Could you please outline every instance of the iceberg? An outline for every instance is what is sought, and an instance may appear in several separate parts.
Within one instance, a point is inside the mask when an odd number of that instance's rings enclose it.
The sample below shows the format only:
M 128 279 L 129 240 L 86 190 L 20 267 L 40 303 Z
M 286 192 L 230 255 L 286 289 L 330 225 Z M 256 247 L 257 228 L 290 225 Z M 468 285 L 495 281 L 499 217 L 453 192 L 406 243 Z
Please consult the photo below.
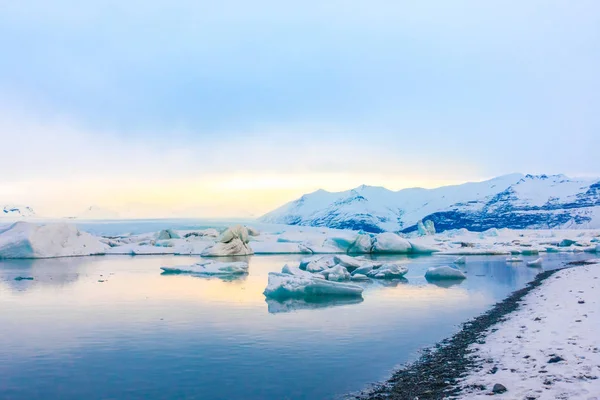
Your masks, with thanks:
M 542 258 L 539 258 L 533 261 L 527 262 L 527 266 L 532 267 L 542 267 L 542 262 L 543 262 Z
M 460 256 L 462 257 L 458 257 L 454 262 L 454 264 L 461 265 L 467 264 L 466 263 L 466 257 L 464 256 Z
M 336 264 L 335 263 L 332 257 L 329 257 L 326 256 L 319 258 L 312 261 L 307 264 L 305 268 L 307 272 L 320 272 L 332 267 Z
M 17 259 L 22 258 L 48 258 L 95 255 L 104 254 L 109 246 L 103 243 L 97 238 L 85 232 L 81 232 L 73 225 L 59 223 L 42 225 L 25 222 L 16 222 L 0 232 L 0 259 L 5 258 Z
M 328 280 L 331 281 L 342 281 L 350 279 L 350 274 L 346 268 L 340 265 L 335 265 L 335 266 L 325 270 L 320 273 Z
M 346 268 L 350 272 L 351 272 L 362 266 L 369 261 L 359 259 L 346 255 L 337 255 L 333 257 L 334 263 L 342 266 Z
M 291 275 L 304 277 L 308 278 L 319 277 L 318 275 L 314 275 L 307 271 L 303 270 L 298 267 L 289 266 L 287 263 L 282 269 L 282 273 Z
M 408 268 L 404 266 L 397 264 L 391 263 L 387 263 L 376 269 L 373 269 L 366 274 L 368 277 L 376 279 L 396 279 L 401 278 L 408 272 Z
M 466 275 L 461 271 L 455 268 L 448 266 L 442 266 L 438 267 L 432 267 L 427 270 L 425 277 L 428 280 L 440 280 L 461 279 L 465 279 Z
M 249 240 L 249 234 L 247 228 L 241 225 L 237 225 L 227 229 L 220 237 L 218 242 L 204 250 L 200 255 L 207 257 L 233 256 L 238 255 L 250 255 L 254 254 L 253 251 L 248 244 Z
M 510 263 L 523 262 L 523 259 L 522 259 L 518 257 L 510 257 L 506 259 L 506 262 Z
M 179 239 L 181 237 L 171 229 L 166 229 L 159 231 L 156 236 L 156 240 L 158 240 Z
M 182 273 L 196 274 L 210 276 L 239 275 L 248 273 L 248 263 L 244 262 L 218 262 L 210 260 L 206 260 L 196 264 L 190 265 L 185 265 L 170 267 L 160 267 L 166 273 L 171 273 L 175 274 Z
M 366 234 L 358 234 L 355 240 L 349 248 L 348 247 L 347 253 L 352 254 L 359 254 L 370 253 L 372 249 L 372 239 L 370 235 Z
M 312 277 L 297 276 L 288 274 L 271 272 L 269 275 L 267 288 L 265 289 L 264 294 L 267 298 L 285 298 L 302 297 L 325 296 L 341 296 L 358 297 L 362 296 L 363 288 L 354 284 L 328 281 L 323 279 Z
M 376 235 L 375 237 L 372 249 L 372 253 L 385 253 L 398 254 L 409 253 L 412 248 L 411 244 L 405 239 L 393 233 L 386 232 Z
M 436 233 L 436 229 L 433 221 L 429 220 L 425 220 L 427 221 L 424 221 L 424 226 L 429 235 L 435 235 Z

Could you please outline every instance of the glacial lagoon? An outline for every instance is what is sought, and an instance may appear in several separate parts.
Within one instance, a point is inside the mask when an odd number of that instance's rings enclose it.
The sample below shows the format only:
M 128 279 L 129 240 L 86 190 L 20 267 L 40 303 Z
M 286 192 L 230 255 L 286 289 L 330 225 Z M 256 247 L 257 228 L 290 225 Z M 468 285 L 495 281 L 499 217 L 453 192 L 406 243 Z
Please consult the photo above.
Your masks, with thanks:
M 335 399 L 387 378 L 394 368 L 418 357 L 420 349 L 432 345 L 457 331 L 461 323 L 479 314 L 532 279 L 541 270 L 506 262 L 506 256 L 470 256 L 464 268 L 469 279 L 450 283 L 428 283 L 423 276 L 427 268 L 450 263 L 455 256 L 387 256 L 388 260 L 403 261 L 410 270 L 403 280 L 366 282 L 362 299 L 333 299 L 326 301 L 289 300 L 285 301 L 266 300 L 263 294 L 269 272 L 279 272 L 284 264 L 298 263 L 302 255 L 255 256 L 234 259 L 249 261 L 249 274 L 235 279 L 225 279 L 161 274 L 160 267 L 191 263 L 199 258 L 192 256 L 105 256 L 34 260 L 0 260 L 0 392 L 5 399 L 103 399 L 112 398 L 155 399 L 177 398 L 198 399 Z M 583 253 L 558 253 L 544 255 L 544 269 L 556 268 L 569 261 L 590 257 Z M 32 276 L 34 280 L 14 280 L 20 276 Z

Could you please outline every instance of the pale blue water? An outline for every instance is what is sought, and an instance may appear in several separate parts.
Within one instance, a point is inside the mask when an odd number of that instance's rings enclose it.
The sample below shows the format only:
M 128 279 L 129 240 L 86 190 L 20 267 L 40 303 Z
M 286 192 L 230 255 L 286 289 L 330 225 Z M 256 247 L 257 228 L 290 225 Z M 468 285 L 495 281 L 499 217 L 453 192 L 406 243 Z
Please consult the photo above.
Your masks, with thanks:
M 446 263 L 455 257 L 423 257 L 410 259 L 409 272 L 404 281 L 374 283 L 367 285 L 362 302 L 289 303 L 267 302 L 262 294 L 270 271 L 279 271 L 284 264 L 299 261 L 299 256 L 254 256 L 250 258 L 250 274 L 242 279 L 226 281 L 181 275 L 161 275 L 159 266 L 192 263 L 197 257 L 155 256 L 120 257 L 114 256 L 40 260 L 0 261 L 0 399 L 332 399 L 363 388 L 370 383 L 387 378 L 395 366 L 417 358 L 419 348 L 431 345 L 456 331 L 460 323 L 479 314 L 514 290 L 523 287 L 539 270 L 504 263 L 505 257 L 471 257 L 466 267 L 469 279 L 448 287 L 427 283 L 423 277 L 427 267 Z M 545 257 L 545 268 L 552 268 L 584 255 L 551 254 Z M 14 281 L 16 276 L 34 276 L 34 281 Z

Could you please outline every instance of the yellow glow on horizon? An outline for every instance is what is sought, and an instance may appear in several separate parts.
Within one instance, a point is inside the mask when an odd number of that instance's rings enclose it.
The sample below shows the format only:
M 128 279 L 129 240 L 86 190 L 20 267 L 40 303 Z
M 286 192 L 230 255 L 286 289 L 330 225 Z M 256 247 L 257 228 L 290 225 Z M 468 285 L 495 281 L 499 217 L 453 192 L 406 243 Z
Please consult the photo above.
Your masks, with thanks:
M 367 173 L 245 173 L 219 174 L 169 179 L 164 178 L 136 180 L 115 178 L 114 180 L 91 180 L 72 182 L 36 182 L 24 186 L 24 190 L 30 193 L 40 192 L 48 204 L 46 214 L 52 216 L 64 216 L 75 215 L 90 205 L 95 205 L 122 213 L 122 217 L 206 217 L 259 216 L 301 196 L 319 189 L 323 189 L 334 192 L 347 190 L 363 184 L 386 187 L 391 190 L 413 187 L 431 188 L 466 182 L 462 180 L 442 178 L 436 179 L 426 175 L 403 175 Z

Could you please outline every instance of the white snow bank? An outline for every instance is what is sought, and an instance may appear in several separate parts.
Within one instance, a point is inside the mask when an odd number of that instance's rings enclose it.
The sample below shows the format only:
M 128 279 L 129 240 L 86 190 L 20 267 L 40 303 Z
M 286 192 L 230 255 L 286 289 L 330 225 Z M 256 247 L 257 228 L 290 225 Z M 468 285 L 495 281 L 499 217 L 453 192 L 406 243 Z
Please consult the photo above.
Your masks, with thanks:
M 0 258 L 46 258 L 93 255 L 104 254 L 108 246 L 95 237 L 85 232 L 81 232 L 73 225 L 59 223 L 42 225 L 25 222 L 16 222 L 0 232 Z
M 460 382 L 463 392 L 460 398 L 479 400 L 490 399 L 491 390 L 496 383 L 504 385 L 508 391 L 491 397 L 495 399 L 596 399 L 600 393 L 600 349 L 598 343 L 598 328 L 600 324 L 600 303 L 598 293 L 600 286 L 600 265 L 589 265 L 562 270 L 546 280 L 541 286 L 531 291 L 523 300 L 518 310 L 508 316 L 505 322 L 495 325 L 481 344 L 475 344 L 470 347 L 479 362 L 479 369 L 473 370 Z M 481 384 L 486 389 L 477 389 Z
M 309 277 L 299 276 L 282 273 L 276 273 L 270 272 L 268 280 L 268 285 L 263 294 L 269 298 L 305 297 L 318 296 L 362 296 L 363 288 L 354 284 L 338 282 L 334 282 L 314 277 Z
M 455 268 L 448 266 L 442 266 L 438 267 L 432 267 L 428 269 L 424 277 L 429 280 L 440 280 L 461 279 L 465 279 L 466 275 L 461 271 Z
M 212 276 L 235 275 L 245 274 L 248 273 L 248 263 L 244 262 L 218 262 L 210 260 L 204 260 L 204 261 L 191 265 L 186 265 L 170 267 L 161 267 L 162 270 L 167 273 L 188 273 Z

